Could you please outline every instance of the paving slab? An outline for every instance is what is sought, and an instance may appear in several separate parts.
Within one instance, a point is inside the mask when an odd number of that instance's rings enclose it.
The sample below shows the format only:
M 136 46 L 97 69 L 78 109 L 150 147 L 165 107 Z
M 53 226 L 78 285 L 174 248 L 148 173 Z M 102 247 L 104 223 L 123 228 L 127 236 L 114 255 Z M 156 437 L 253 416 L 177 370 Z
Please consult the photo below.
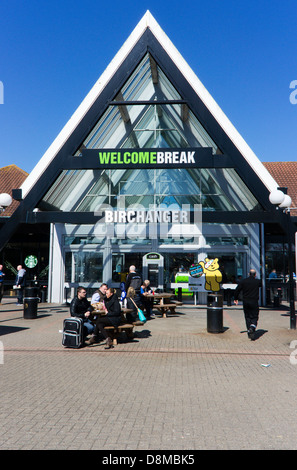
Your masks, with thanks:
M 175 314 L 163 319 L 159 316 L 136 328 L 134 340 L 128 343 L 124 335 L 113 350 L 105 350 L 103 343 L 77 350 L 65 348 L 61 344 L 63 319 L 69 316 L 69 306 L 43 303 L 38 305 L 37 319 L 23 319 L 23 308 L 9 298 L 4 299 L 0 311 L 0 424 L 0 450 L 123 450 L 163 451 L 217 450 L 296 449 L 297 417 L 296 396 L 297 376 L 297 331 L 291 329 L 288 308 L 284 304 L 278 309 L 261 308 L 257 338 L 252 342 L 247 336 L 242 307 L 224 307 L 224 332 L 218 334 L 208 333 L 206 327 L 207 309 L 202 306 L 183 305 Z

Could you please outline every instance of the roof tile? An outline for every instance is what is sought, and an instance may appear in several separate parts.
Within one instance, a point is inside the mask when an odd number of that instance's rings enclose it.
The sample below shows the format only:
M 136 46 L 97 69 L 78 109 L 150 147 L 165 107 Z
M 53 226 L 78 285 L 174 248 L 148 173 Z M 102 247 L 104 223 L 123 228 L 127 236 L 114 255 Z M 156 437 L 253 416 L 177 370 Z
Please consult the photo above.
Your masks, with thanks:
M 297 209 L 292 209 L 297 207 L 297 162 L 291 161 L 293 162 L 267 162 L 263 164 L 275 180 L 279 185 L 279 187 L 287 187 L 287 194 L 291 197 L 292 201 L 292 205 L 291 214 L 296 217 L 297 213 Z
M 29 174 L 15 165 L 13 164 L 0 168 L 0 193 L 9 193 L 12 197 L 12 189 L 16 189 L 20 187 Z M 7 208 L 4 212 L 0 213 L 0 217 L 8 217 L 12 215 L 19 205 L 18 201 L 13 200 L 12 204 Z

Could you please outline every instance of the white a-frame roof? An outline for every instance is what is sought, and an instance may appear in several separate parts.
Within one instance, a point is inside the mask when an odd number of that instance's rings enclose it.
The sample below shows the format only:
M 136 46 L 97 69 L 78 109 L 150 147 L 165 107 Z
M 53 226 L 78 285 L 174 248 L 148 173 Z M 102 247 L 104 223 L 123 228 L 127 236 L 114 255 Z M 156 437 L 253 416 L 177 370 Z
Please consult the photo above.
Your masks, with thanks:
M 147 11 L 101 76 L 48 149 L 32 171 L 21 187 L 22 191 L 22 197 L 25 198 L 35 184 L 51 163 L 56 157 L 67 141 L 81 122 L 110 81 L 118 71 L 125 60 L 139 41 L 146 30 L 149 29 L 164 50 L 200 99 L 221 128 L 246 161 L 251 168 L 266 187 L 269 192 L 277 188 L 278 184 L 272 177 L 261 162 L 238 132 L 190 67 L 161 28 L 149 11 Z

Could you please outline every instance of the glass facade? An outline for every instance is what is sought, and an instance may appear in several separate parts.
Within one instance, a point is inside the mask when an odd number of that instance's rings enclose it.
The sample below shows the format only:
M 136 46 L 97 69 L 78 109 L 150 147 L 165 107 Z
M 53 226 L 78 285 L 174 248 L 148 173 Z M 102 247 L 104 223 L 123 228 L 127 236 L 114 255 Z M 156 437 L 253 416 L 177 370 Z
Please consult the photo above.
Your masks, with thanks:
M 184 204 L 202 204 L 202 211 L 214 211 L 261 210 L 260 205 L 234 169 L 230 168 L 217 169 L 211 168 L 171 168 L 169 164 L 167 169 L 128 169 L 102 170 L 98 169 L 80 170 L 63 170 L 38 206 L 42 210 L 48 210 L 93 212 L 98 210 L 102 204 L 108 204 L 113 207 L 117 207 L 119 197 L 124 195 L 126 208 L 132 204 L 140 204 L 148 209 L 150 205 L 170 204 L 175 203 L 180 207 Z M 198 119 L 185 103 L 166 104 L 166 101 L 183 99 L 148 53 L 119 92 L 114 102 L 120 105 L 110 105 L 84 140 L 73 158 L 82 154 L 80 149 L 131 148 L 139 149 L 152 148 L 197 148 L 202 147 L 211 148 L 215 158 L 220 158 L 221 152 L 214 140 L 206 131 Z M 164 102 L 164 104 L 154 104 L 155 100 Z M 151 103 L 142 104 L 144 100 Z
M 280 255 L 276 245 L 264 247 L 265 231 L 269 224 L 267 216 L 270 207 L 267 194 L 276 183 L 254 155 L 197 78 L 160 30 L 142 25 L 142 36 L 133 35 L 99 79 L 50 147 L 16 196 L 20 199 L 21 208 L 1 236 L 4 241 L 19 224 L 44 224 L 50 227 L 50 253 L 46 258 L 42 242 L 35 251 L 28 238 L 29 255 L 39 257 L 37 275 L 42 279 L 48 271 L 50 301 L 65 301 L 65 289 L 73 289 L 82 283 L 86 289 L 96 288 L 103 281 L 117 287 L 131 264 L 136 264 L 140 270 L 149 253 L 159 254 L 164 262 L 162 280 L 166 289 L 175 270 L 188 271 L 190 264 L 215 256 L 223 266 L 230 281 L 248 273 L 247 269 L 252 266 L 265 278 L 265 267 L 269 271 L 274 264 L 279 272 L 287 271 L 288 251 L 285 247 Z M 13 265 L 24 250 L 23 238 L 7 247 L 6 267 Z M 176 222 L 174 213 L 187 213 L 190 219 Z M 280 229 L 284 223 L 280 217 L 274 217 Z M 156 213 L 160 220 L 152 221 L 150 213 Z M 169 220 L 163 223 L 160 218 L 170 213 Z M 111 220 L 105 220 L 107 211 L 111 214 Z M 140 219 L 134 222 L 132 211 Z M 195 217 L 199 214 L 199 223 L 195 225 Z
M 77 251 L 71 252 L 67 251 L 65 255 L 65 282 L 73 282 L 79 285 L 86 283 L 103 282 L 103 254 L 101 253 L 90 251 Z
M 181 100 L 182 98 L 161 69 L 153 60 L 150 54 L 146 55 L 122 88 L 115 99 L 121 102 L 133 102 L 151 101 L 151 104 L 131 104 L 115 106 L 109 106 L 94 128 L 82 144 L 82 148 L 139 148 L 176 147 L 180 148 L 191 147 L 212 147 L 215 154 L 221 153 L 214 141 L 208 134 L 198 120 L 185 104 L 154 104 L 154 101 L 164 101 Z M 76 154 L 80 155 L 80 149 Z
M 46 207 L 53 210 L 88 212 L 100 211 L 101 205 L 107 204 L 114 208 L 118 206 L 118 200 L 121 196 L 126 208 L 132 205 L 141 204 L 144 208 L 149 209 L 150 205 L 164 205 L 177 204 L 180 208 L 184 204 L 190 204 L 193 208 L 194 204 L 201 204 L 203 211 L 216 211 L 257 210 L 261 209 L 257 201 L 233 169 L 201 169 L 197 168 L 189 169 L 183 168 L 169 169 L 103 170 L 67 170 L 63 171 L 55 184 L 45 196 L 40 204 L 40 208 Z
M 137 231 L 133 224 L 117 223 L 111 234 L 109 225 L 83 226 L 67 226 L 57 229 L 57 233 L 61 231 L 59 244 L 62 248 L 64 267 L 60 275 L 73 288 L 81 283 L 87 289 L 98 288 L 101 282 L 107 282 L 116 287 L 125 279 L 130 265 L 134 264 L 141 270 L 144 256 L 150 252 L 160 253 L 164 262 L 162 269 L 162 281 L 167 289 L 179 270 L 187 271 L 192 263 L 203 260 L 207 257 L 217 257 L 225 269 L 229 282 L 246 273 L 248 261 L 254 256 L 257 264 L 259 259 L 258 245 L 253 230 L 245 227 L 238 229 L 203 225 L 203 213 L 212 212 L 262 211 L 262 207 L 234 168 L 216 167 L 211 161 L 208 168 L 205 161 L 203 167 L 173 166 L 169 164 L 163 168 L 151 166 L 146 168 L 140 167 L 77 169 L 63 170 L 39 203 L 39 210 L 73 212 L 96 213 L 106 206 L 114 212 L 131 208 L 145 211 L 174 209 L 181 212 L 184 207 L 193 215 L 198 206 L 202 214 L 202 231 L 194 234 L 186 232 L 174 233 L 172 222 L 164 231 L 158 227 L 152 237 L 148 223 L 143 224 L 143 231 Z M 185 149 L 210 148 L 212 157 L 218 160 L 222 159 L 222 151 L 187 104 L 163 71 L 150 55 L 146 54 L 116 96 L 78 147 L 72 158 L 84 158 L 84 149 Z

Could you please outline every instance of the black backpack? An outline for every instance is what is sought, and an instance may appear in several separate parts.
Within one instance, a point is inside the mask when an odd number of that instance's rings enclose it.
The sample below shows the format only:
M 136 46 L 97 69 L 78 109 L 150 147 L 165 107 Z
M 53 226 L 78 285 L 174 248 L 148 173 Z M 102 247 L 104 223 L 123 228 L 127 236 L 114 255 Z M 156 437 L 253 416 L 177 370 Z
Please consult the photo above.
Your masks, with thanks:
M 135 291 L 140 290 L 141 285 L 142 283 L 142 279 L 140 275 L 136 274 L 135 274 L 131 280 L 130 285 L 130 287 L 133 287 Z

